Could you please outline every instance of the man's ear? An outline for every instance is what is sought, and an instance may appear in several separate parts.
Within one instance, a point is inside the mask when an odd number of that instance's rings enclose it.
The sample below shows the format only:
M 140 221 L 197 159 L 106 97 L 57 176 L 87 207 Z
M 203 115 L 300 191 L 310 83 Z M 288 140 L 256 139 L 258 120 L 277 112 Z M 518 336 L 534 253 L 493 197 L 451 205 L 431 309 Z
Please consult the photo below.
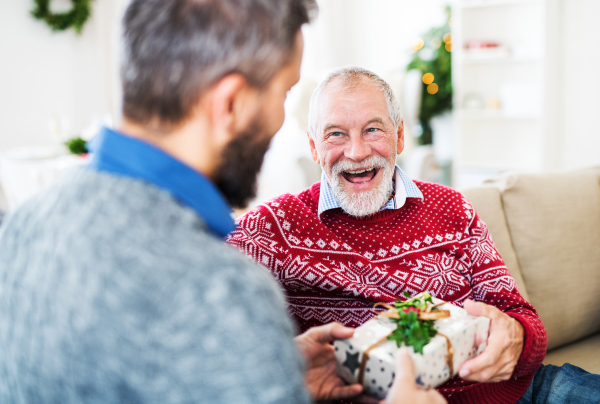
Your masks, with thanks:
M 236 128 L 242 127 L 250 113 L 254 112 L 248 107 L 250 92 L 250 87 L 244 77 L 238 74 L 230 74 L 221 79 L 212 88 L 209 92 L 209 96 L 205 101 L 208 105 L 203 106 L 208 109 L 214 132 L 215 140 L 220 143 L 227 143 L 236 132 Z
M 404 125 L 403 118 L 399 123 L 397 135 L 398 133 L 397 148 L 397 155 L 401 153 L 403 151 L 404 147 Z
M 317 151 L 314 139 L 313 139 L 308 130 L 306 132 L 309 142 L 309 144 L 311 152 L 312 159 L 318 164 L 320 164 L 320 162 Z

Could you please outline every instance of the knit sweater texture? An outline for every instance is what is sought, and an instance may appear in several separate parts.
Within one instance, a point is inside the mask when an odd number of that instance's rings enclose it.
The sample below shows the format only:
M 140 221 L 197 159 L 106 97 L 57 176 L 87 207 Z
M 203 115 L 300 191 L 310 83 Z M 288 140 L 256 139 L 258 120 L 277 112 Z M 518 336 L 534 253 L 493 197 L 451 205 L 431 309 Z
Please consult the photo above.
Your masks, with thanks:
M 208 231 L 202 219 L 192 210 L 176 201 L 169 193 L 148 183 L 80 168 L 53 188 L 29 201 L 7 218 L 0 231 L 0 402 L 4 404 L 18 403 L 137 403 L 306 403 L 310 401 L 303 384 L 303 363 L 293 342 L 295 330 L 286 312 L 283 294 L 270 275 Z
M 270 270 L 286 291 L 289 311 L 303 330 L 316 325 L 336 321 L 355 328 L 374 316 L 373 303 L 404 299 L 402 293 L 406 291 L 413 295 L 426 291 L 436 297 L 461 307 L 467 298 L 493 305 L 524 325 L 525 339 L 522 354 L 510 380 L 498 383 L 474 383 L 455 377 L 440 387 L 439 391 L 452 403 L 514 403 L 522 396 L 544 357 L 546 349 L 546 332 L 534 308 L 522 298 L 515 283 L 496 249 L 485 224 L 480 220 L 472 205 L 459 193 L 442 185 L 415 181 L 425 199 L 408 198 L 404 206 L 396 210 L 384 210 L 364 219 L 351 218 L 340 209 L 327 210 L 317 217 L 320 182 L 297 195 L 285 194 L 257 207 L 238 220 L 238 228 L 229 236 L 229 242 Z

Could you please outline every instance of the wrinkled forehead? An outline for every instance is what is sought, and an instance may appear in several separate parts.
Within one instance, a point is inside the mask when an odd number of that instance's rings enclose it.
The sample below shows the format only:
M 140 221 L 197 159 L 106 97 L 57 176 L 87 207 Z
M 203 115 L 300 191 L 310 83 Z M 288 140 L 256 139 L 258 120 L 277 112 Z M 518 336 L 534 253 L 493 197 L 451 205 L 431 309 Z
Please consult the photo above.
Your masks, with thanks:
M 346 81 L 337 78 L 333 80 L 324 87 L 319 97 L 317 107 L 317 131 L 321 130 L 325 122 L 342 119 L 346 120 L 351 119 L 354 121 L 367 120 L 371 119 L 376 116 L 381 118 L 388 123 L 393 125 L 390 117 L 384 92 L 367 77 L 362 77 L 357 80 Z M 344 123 L 342 122 L 332 122 L 335 123 Z

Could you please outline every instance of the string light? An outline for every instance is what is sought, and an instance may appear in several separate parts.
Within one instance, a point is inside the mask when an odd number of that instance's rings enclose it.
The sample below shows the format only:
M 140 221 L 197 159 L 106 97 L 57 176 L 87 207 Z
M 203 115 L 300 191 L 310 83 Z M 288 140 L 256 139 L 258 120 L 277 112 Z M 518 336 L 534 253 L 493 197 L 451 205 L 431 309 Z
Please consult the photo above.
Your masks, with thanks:
M 446 51 L 450 52 L 452 51 L 452 47 L 451 43 L 446 43 L 445 46 Z
M 443 41 L 447 44 L 451 43 L 452 42 L 451 37 L 451 33 L 446 33 L 443 37 Z
M 432 95 L 437 93 L 439 89 L 438 85 L 434 83 L 432 83 L 427 86 L 427 92 Z
M 413 46 L 415 50 L 416 51 L 417 51 L 423 48 L 424 44 L 424 40 L 422 38 L 418 38 L 415 42 Z
M 434 75 L 431 73 L 427 73 L 423 75 L 422 79 L 424 84 L 429 85 L 434 82 Z

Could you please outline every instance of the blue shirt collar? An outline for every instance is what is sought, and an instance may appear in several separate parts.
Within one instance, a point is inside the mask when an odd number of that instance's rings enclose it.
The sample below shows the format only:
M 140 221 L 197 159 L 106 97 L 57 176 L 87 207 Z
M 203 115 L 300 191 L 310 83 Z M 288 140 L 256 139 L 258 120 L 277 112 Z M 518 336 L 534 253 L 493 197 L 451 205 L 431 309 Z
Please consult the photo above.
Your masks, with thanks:
M 205 222 L 212 231 L 220 237 L 224 237 L 235 229 L 235 224 L 230 214 L 230 209 L 223 196 L 215 186 L 201 174 L 158 148 L 144 141 L 127 136 L 107 128 L 103 128 L 99 133 L 87 146 L 94 155 L 88 167 L 92 169 L 129 177 L 145 181 L 169 192 L 177 199 L 195 211 Z
M 388 209 L 399 209 L 405 204 L 406 198 L 420 198 L 422 201 L 424 198 L 422 193 L 413 181 L 396 165 L 395 168 L 396 169 L 394 178 L 395 186 L 395 192 L 394 196 L 380 211 Z M 332 190 L 326 179 L 324 171 L 321 177 L 320 193 L 318 209 L 318 216 L 320 217 L 321 213 L 331 209 L 340 208 L 340 206 L 334 195 Z

